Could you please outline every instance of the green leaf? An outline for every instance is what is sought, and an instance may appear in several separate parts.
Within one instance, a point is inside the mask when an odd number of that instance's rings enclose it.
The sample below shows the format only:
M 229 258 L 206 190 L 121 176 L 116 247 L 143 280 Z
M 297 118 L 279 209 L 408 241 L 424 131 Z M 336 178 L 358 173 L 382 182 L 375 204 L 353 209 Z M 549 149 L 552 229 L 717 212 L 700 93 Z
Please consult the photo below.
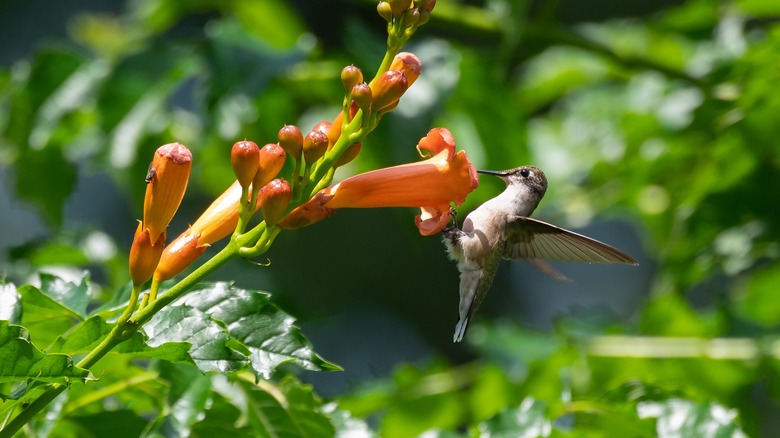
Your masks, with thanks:
M 79 284 L 75 284 L 53 275 L 44 273 L 40 273 L 41 286 L 41 290 L 50 297 L 75 313 L 82 319 L 86 318 L 87 313 L 86 310 L 91 299 L 92 293 L 91 288 L 88 282 L 89 278 L 89 271 L 84 271 L 83 275 Z
M 481 435 L 512 436 L 525 436 L 544 437 L 550 435 L 552 428 L 552 422 L 547 418 L 545 403 L 541 401 L 531 398 L 527 398 L 516 408 L 510 408 L 503 411 L 489 420 L 479 424 L 479 431 Z
M 200 370 L 194 367 L 167 363 L 159 361 L 156 366 L 160 374 L 160 378 L 166 380 L 169 384 L 169 389 L 166 401 L 169 409 L 161 414 L 160 422 L 162 430 L 170 436 L 189 436 L 192 427 L 202 419 L 213 394 L 211 388 L 211 377 L 203 374 Z
M 35 336 L 37 345 L 48 346 L 62 333 L 66 333 L 70 329 L 80 320 L 80 316 L 56 301 L 37 288 L 31 285 L 24 285 L 19 288 L 22 302 L 22 318 L 21 323 Z
M 311 386 L 301 384 L 291 377 L 286 377 L 278 388 L 267 381 L 260 381 L 257 386 L 245 381 L 239 381 L 238 385 L 245 395 L 246 405 L 241 409 L 247 417 L 248 424 L 252 431 L 254 436 L 281 436 L 312 437 L 333 436 L 334 432 L 333 426 L 325 415 L 320 411 L 321 401 L 314 395 Z
M 125 409 L 120 410 L 108 410 L 88 415 L 70 416 L 64 421 L 62 421 L 55 427 L 50 436 L 81 436 L 123 438 L 136 438 L 143 435 L 143 432 L 149 422 L 131 410 Z
M 211 318 L 204 312 L 192 307 L 183 305 L 171 305 L 161 311 L 144 326 L 145 333 L 149 336 L 148 345 L 158 347 L 170 342 L 186 342 L 191 345 L 189 355 L 198 367 L 204 372 L 217 371 L 224 373 L 236 371 L 247 365 L 248 359 L 243 355 L 228 347 L 229 336 L 225 327 Z
M 213 319 L 221 322 L 228 330 L 230 337 L 242 343 L 251 352 L 248 356 L 252 369 L 258 377 L 267 379 L 278 365 L 289 361 L 308 370 L 340 370 L 340 367 L 325 360 L 314 352 L 310 343 L 300 332 L 299 328 L 293 324 L 295 319 L 272 304 L 267 293 L 237 288 L 229 283 L 202 284 L 175 304 L 196 308 Z
M 780 300 L 776 300 L 777 292 L 777 285 L 780 284 L 780 263 L 776 263 L 771 265 L 763 267 L 752 274 L 743 290 L 738 295 L 736 301 L 739 310 L 749 318 L 758 323 L 768 327 L 772 327 L 780 323 Z
M 21 297 L 15 285 L 11 283 L 6 284 L 0 284 L 0 320 L 10 321 L 12 323 L 17 323 L 20 321 L 22 312 Z
M 18 325 L 12 325 L 5 321 L 0 321 L 0 381 L 8 381 L 30 379 L 35 379 L 40 381 L 66 383 L 74 379 L 85 381 L 92 378 L 89 371 L 74 366 L 72 358 L 63 354 L 46 354 L 39 350 L 31 343 L 27 329 Z
M 360 419 L 353 417 L 349 412 L 339 409 L 337 403 L 328 403 L 322 407 L 322 412 L 327 415 L 336 431 L 336 436 L 341 437 L 359 436 L 360 437 L 370 437 L 376 435 L 369 427 L 366 422 Z
M 637 412 L 641 418 L 657 418 L 656 429 L 658 436 L 676 436 L 691 437 L 702 436 L 725 437 L 743 437 L 747 436 L 741 428 L 737 411 L 733 409 L 728 409 L 715 402 L 698 403 L 685 399 L 674 398 L 661 402 L 650 401 L 637 403 Z

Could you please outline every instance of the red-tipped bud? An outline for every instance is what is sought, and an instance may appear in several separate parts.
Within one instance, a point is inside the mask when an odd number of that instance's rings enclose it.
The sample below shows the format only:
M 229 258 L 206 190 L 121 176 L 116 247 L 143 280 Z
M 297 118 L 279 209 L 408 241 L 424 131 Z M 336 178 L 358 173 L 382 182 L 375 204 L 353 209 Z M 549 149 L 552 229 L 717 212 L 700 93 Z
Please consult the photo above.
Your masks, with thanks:
M 434 8 L 436 4 L 436 0 L 414 0 L 413 5 L 414 3 L 414 7 L 421 10 L 421 12 L 424 11 L 431 12 Z
M 260 192 L 260 201 L 262 205 L 262 209 L 265 222 L 269 226 L 274 225 L 279 221 L 289 205 L 292 194 L 291 188 L 288 182 L 282 179 L 275 179 L 263 187 Z
M 395 70 L 389 70 L 382 74 L 377 80 L 372 90 L 373 98 L 371 107 L 373 111 L 382 111 L 394 104 L 396 104 L 400 98 L 408 88 L 408 82 L 406 77 L 401 71 Z
M 286 154 L 283 148 L 279 144 L 270 143 L 265 145 L 260 149 L 259 158 L 259 168 L 253 183 L 254 190 L 259 190 L 278 175 L 284 164 L 286 158 Z
M 402 17 L 412 4 L 412 0 L 387 0 L 390 5 L 393 17 L 398 18 Z
M 154 279 L 158 281 L 165 281 L 172 278 L 181 272 L 201 255 L 205 252 L 209 245 L 207 244 L 199 244 L 200 235 L 192 234 L 190 229 L 183 233 L 166 246 L 153 275 Z
M 156 241 L 152 241 L 149 229 L 143 227 L 142 222 L 139 222 L 129 254 L 129 270 L 132 281 L 135 286 L 139 286 L 151 278 L 160 259 L 163 250 L 165 239 L 165 231 L 161 233 Z
M 300 159 L 303 143 L 303 136 L 299 128 L 294 125 L 286 125 L 279 131 L 278 136 L 279 144 L 284 150 L 288 154 L 297 160 Z
M 421 0 L 419 1 L 415 1 L 415 7 L 419 10 L 420 16 L 416 23 L 417 27 L 419 27 L 425 24 L 429 21 L 431 12 L 435 6 L 437 0 Z
M 409 52 L 401 52 L 396 55 L 391 63 L 390 70 L 397 70 L 403 73 L 407 80 L 407 87 L 411 87 L 420 75 L 422 70 L 422 65 L 418 57 Z
M 386 1 L 380 1 L 377 6 L 377 12 L 381 17 L 387 21 L 390 21 L 392 18 L 392 9 L 390 4 Z
M 371 89 L 367 83 L 361 83 L 356 85 L 352 88 L 351 95 L 353 100 L 357 105 L 364 113 L 368 113 L 371 109 L 372 97 L 372 93 Z
M 182 200 L 188 184 L 188 180 L 192 165 L 192 154 L 184 145 L 177 143 L 171 143 L 159 147 L 155 153 L 146 178 L 147 184 L 144 202 L 143 229 L 149 229 L 151 241 L 156 242 L 165 229 L 176 212 Z
M 327 135 L 331 128 L 332 127 L 332 123 L 326 120 L 323 120 L 318 123 L 313 127 L 312 131 L 315 132 L 320 132 Z
M 312 131 L 305 136 L 303 143 L 303 153 L 306 164 L 308 165 L 312 164 L 321 158 L 327 150 L 329 141 L 327 135 L 320 131 Z
M 252 182 L 258 170 L 259 149 L 256 143 L 247 140 L 236 142 L 233 146 L 231 152 L 231 162 L 234 173 L 242 187 L 248 187 Z
M 357 67 L 353 65 L 348 66 L 344 67 L 341 73 L 341 80 L 344 87 L 345 93 L 350 93 L 353 87 L 357 84 L 363 82 L 363 75 L 361 70 Z
M 355 159 L 362 149 L 362 143 L 356 143 L 349 146 L 335 162 L 334 167 L 340 167 L 350 162 Z

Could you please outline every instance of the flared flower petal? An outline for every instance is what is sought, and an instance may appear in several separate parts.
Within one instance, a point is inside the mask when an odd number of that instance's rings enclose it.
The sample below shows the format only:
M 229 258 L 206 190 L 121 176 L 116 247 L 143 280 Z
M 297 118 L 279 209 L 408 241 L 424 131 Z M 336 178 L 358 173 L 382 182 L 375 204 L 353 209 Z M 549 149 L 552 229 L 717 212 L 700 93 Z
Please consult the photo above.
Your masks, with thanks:
M 289 214 L 280 224 L 283 228 L 296 228 L 312 224 L 332 214 L 335 209 L 344 208 L 408 207 L 422 207 L 422 214 L 415 219 L 422 235 L 432 235 L 447 225 L 450 203 L 461 204 L 469 193 L 478 186 L 477 173 L 464 151 L 456 152 L 454 139 L 447 129 L 435 128 L 418 144 L 418 150 L 433 156 L 422 161 L 371 171 L 351 177 L 320 192 L 309 201 Z

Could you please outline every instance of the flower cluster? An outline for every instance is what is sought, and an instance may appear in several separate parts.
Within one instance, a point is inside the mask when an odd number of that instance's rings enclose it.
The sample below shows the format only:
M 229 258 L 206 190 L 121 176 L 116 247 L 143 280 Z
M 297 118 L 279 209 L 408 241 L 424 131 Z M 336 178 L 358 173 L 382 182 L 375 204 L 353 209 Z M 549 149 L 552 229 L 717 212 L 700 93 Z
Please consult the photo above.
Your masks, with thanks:
M 392 0 L 379 2 L 378 11 L 388 22 L 388 55 L 374 78 L 367 83 L 360 68 L 350 65 L 340 72 L 344 95 L 341 112 L 331 121 L 322 121 L 305 134 L 295 125 L 284 125 L 278 133 L 277 142 L 260 146 L 249 140 L 239 141 L 231 148 L 231 164 L 237 180 L 210 205 L 192 225 L 164 248 L 165 229 L 181 201 L 191 165 L 191 156 L 187 150 L 186 175 L 172 164 L 179 162 L 171 158 L 164 162 L 156 156 L 149 173 L 144 218 L 138 229 L 131 254 L 131 276 L 137 286 L 153 277 L 150 301 L 154 300 L 160 283 L 179 274 L 215 242 L 232 234 L 231 245 L 241 256 L 250 257 L 262 254 L 281 230 L 297 228 L 315 223 L 341 208 L 410 207 L 422 209 L 415 221 L 421 235 L 437 234 L 448 223 L 451 202 L 459 206 L 477 185 L 476 172 L 464 151 L 457 152 L 451 133 L 443 128 L 432 129 L 416 147 L 423 157 L 422 161 L 366 172 L 332 185 L 335 170 L 356 158 L 362 150 L 362 141 L 376 126 L 382 117 L 397 107 L 402 96 L 421 74 L 422 64 L 414 54 L 395 49 L 399 40 L 402 44 L 416 28 L 427 21 L 436 0 Z M 247 230 L 252 217 L 258 210 L 262 211 L 262 222 Z M 166 149 L 184 146 L 165 145 L 158 154 L 166 158 Z

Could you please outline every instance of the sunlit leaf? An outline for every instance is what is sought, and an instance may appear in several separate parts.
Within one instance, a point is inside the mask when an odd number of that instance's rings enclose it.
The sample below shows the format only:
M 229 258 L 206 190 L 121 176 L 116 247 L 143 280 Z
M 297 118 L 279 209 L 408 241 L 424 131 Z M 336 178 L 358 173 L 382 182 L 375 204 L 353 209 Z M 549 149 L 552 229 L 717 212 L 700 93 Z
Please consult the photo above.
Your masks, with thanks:
M 21 297 L 15 285 L 11 283 L 6 284 L 0 284 L 0 320 L 8 321 L 11 323 L 17 323 L 20 321 L 22 309 L 21 304 Z
M 300 333 L 300 329 L 294 325 L 294 319 L 271 303 L 266 293 L 238 288 L 229 283 L 201 284 L 173 305 L 195 308 L 212 319 L 221 322 L 226 327 L 230 337 L 244 344 L 250 353 L 248 358 L 257 377 L 268 378 L 277 366 L 286 362 L 292 362 L 306 369 L 315 370 L 339 370 L 338 366 L 326 361 L 316 354 L 308 340 Z
M 480 434 L 487 435 L 527 437 L 543 437 L 550 436 L 552 429 L 552 422 L 547 417 L 545 403 L 541 401 L 530 398 L 525 398 L 518 408 L 510 408 L 500 413 L 494 417 L 478 425 Z
M 689 400 L 673 398 L 662 402 L 642 402 L 637 405 L 637 411 L 640 417 L 647 418 L 657 418 L 657 429 L 658 436 L 714 436 L 747 437 L 741 427 L 737 410 L 727 408 L 717 403 L 696 403 Z
M 92 291 L 89 282 L 89 271 L 84 271 L 81 281 L 77 284 L 65 280 L 59 277 L 53 275 L 42 273 L 40 274 L 41 286 L 41 291 L 59 303 L 71 310 L 82 318 L 86 318 L 86 310 L 92 296 Z
M 226 328 L 203 312 L 193 307 L 182 305 L 171 305 L 161 311 L 142 328 L 149 337 L 148 344 L 153 347 L 158 347 L 171 342 L 185 342 L 191 345 L 189 354 L 197 366 L 203 371 L 212 371 L 229 372 L 239 370 L 248 363 L 248 359 L 243 355 L 228 347 L 229 335 Z

